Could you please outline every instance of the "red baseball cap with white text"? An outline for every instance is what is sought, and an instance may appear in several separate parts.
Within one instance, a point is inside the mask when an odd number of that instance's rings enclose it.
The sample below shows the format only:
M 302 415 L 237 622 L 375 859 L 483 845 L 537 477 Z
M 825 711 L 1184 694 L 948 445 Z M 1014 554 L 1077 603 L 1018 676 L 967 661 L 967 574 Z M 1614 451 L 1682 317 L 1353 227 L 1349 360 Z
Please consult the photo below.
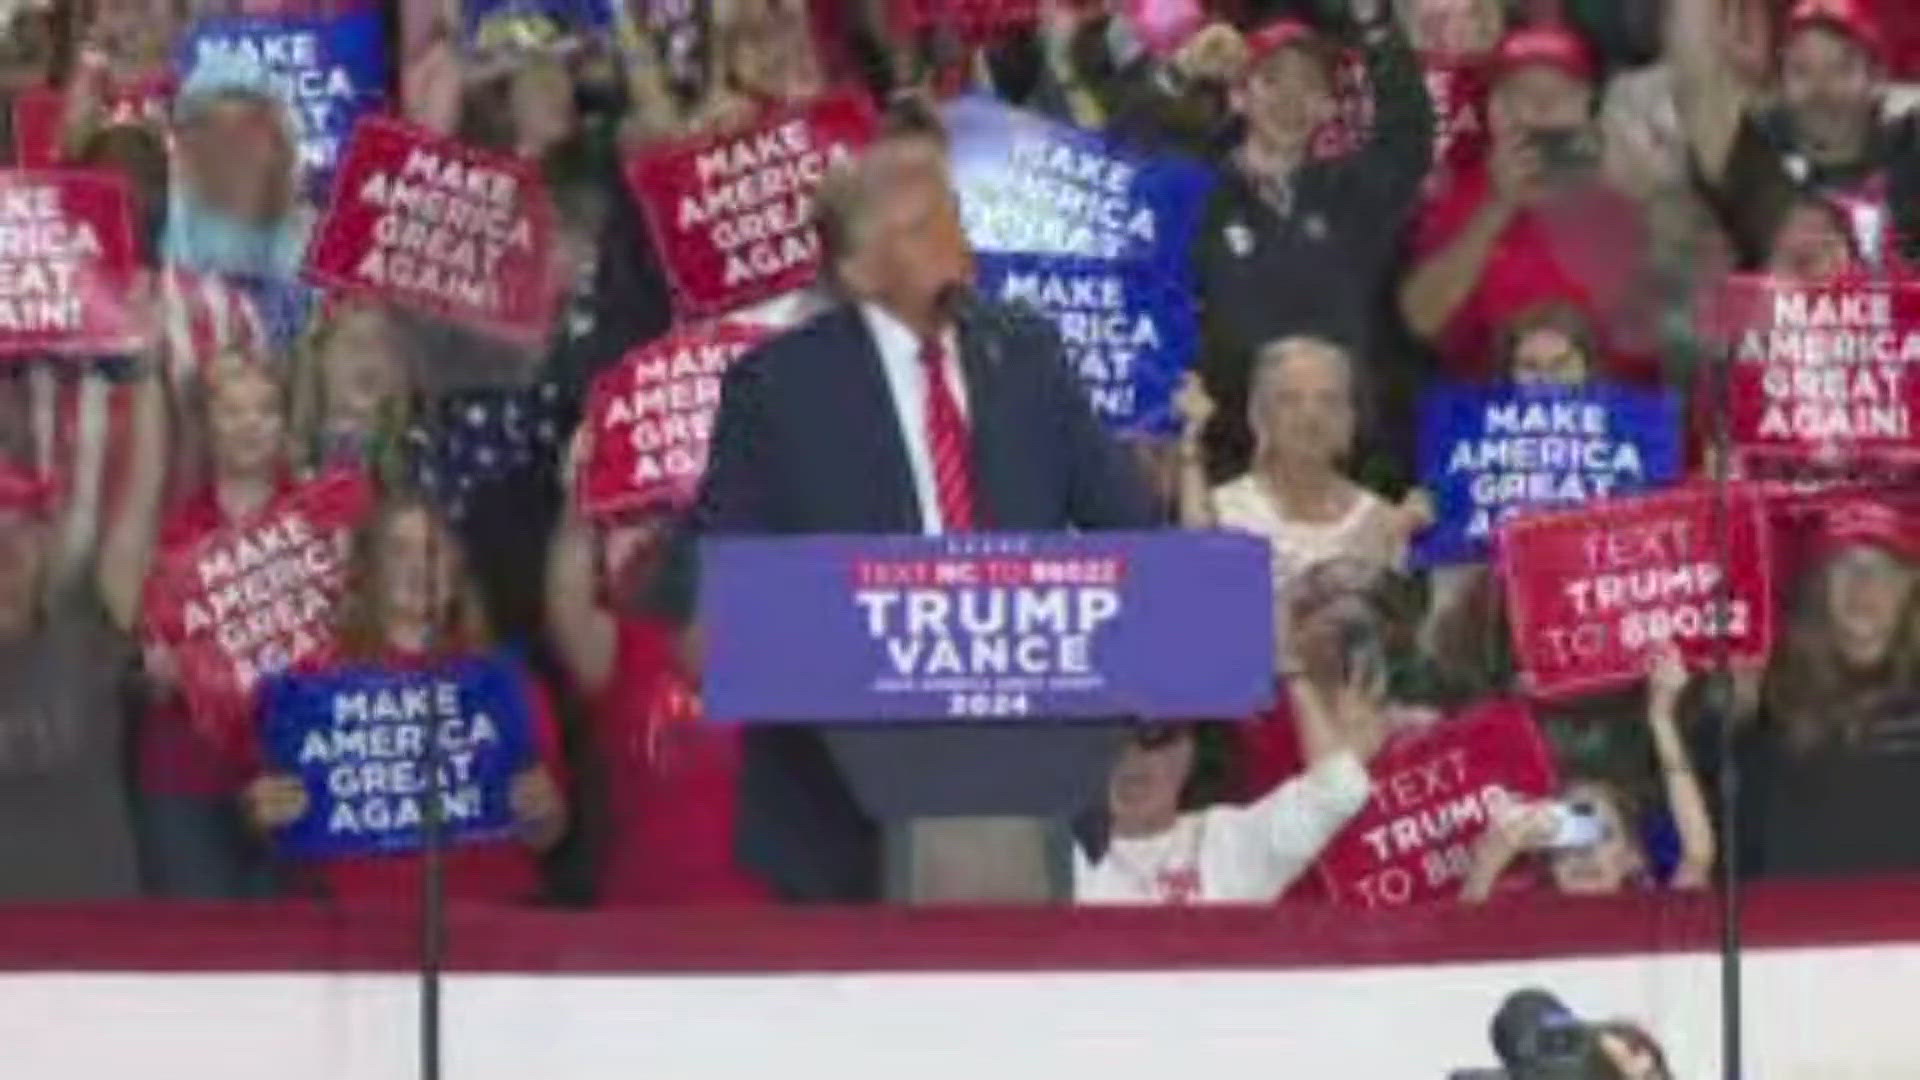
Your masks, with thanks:
M 1499 42 L 1490 60 L 1490 78 L 1495 82 L 1526 68 L 1545 67 L 1559 71 L 1578 81 L 1592 83 L 1597 79 L 1598 69 L 1592 50 L 1577 32 L 1557 23 L 1519 29 L 1508 34 Z
M 1824 507 L 1813 534 L 1811 555 L 1821 562 L 1850 547 L 1861 546 L 1877 547 L 1910 562 L 1920 563 L 1920 521 L 1915 521 L 1911 515 L 1883 502 L 1855 497 L 1834 500 Z
M 1804 31 L 1816 28 L 1836 32 L 1852 40 L 1877 61 L 1884 61 L 1887 54 L 1886 37 L 1878 21 L 1861 0 L 1798 0 L 1790 10 L 1786 22 L 1783 43 Z

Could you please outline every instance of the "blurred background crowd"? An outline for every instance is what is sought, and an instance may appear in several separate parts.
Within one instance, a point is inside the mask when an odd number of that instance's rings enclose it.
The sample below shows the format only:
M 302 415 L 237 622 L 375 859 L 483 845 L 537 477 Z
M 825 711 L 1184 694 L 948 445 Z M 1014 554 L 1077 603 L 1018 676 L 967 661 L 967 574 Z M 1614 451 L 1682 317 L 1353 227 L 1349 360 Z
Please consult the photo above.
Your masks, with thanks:
M 0 7 L 0 149 L 13 167 L 109 169 L 131 185 L 145 272 L 130 303 L 153 332 L 136 356 L 0 359 L 0 899 L 414 897 L 416 857 L 371 854 L 316 863 L 277 859 L 270 834 L 308 811 L 306 791 L 183 695 L 179 660 L 146 633 L 157 566 L 332 469 L 361 471 L 379 494 L 347 551 L 335 659 L 397 666 L 510 644 L 533 718 L 534 750 L 512 784 L 513 835 L 451 851 L 448 888 L 461 899 L 603 905 L 871 899 L 877 888 L 807 888 L 765 873 L 736 844 L 743 733 L 700 721 L 699 679 L 656 583 L 680 509 L 588 518 L 571 492 L 584 402 L 593 378 L 676 326 L 664 263 L 621 165 L 651 148 L 752 126 L 839 87 L 869 96 L 890 139 L 938 139 L 941 100 L 973 92 L 1104 135 L 1140 154 L 1187 156 L 1214 174 L 1191 259 L 1202 331 L 1170 433 L 1116 433 L 1165 527 L 1247 531 L 1271 543 L 1285 651 L 1272 713 L 1151 727 L 1127 738 L 1074 836 L 1073 896 L 1083 902 L 1333 902 L 1313 865 L 1368 797 L 1366 760 L 1397 732 L 1497 704 L 1521 707 L 1552 749 L 1563 791 L 1500 816 L 1455 871 L 1463 903 L 1509 889 L 1572 894 L 1704 887 L 1729 853 L 1752 875 L 1920 868 L 1920 835 L 1902 826 L 1920 784 L 1920 526 L 1895 487 L 1856 490 L 1877 512 L 1832 515 L 1788 571 L 1774 656 L 1716 681 L 1655 649 L 1642 686 L 1573 701 L 1533 701 L 1516 679 L 1498 579 L 1478 563 L 1411 571 L 1407 548 L 1434 512 L 1415 478 L 1415 403 L 1433 381 L 1669 386 L 1692 400 L 1694 474 L 1721 471 L 1700 445 L 1714 409 L 1699 388 L 1701 305 L 1734 272 L 1813 282 L 1900 280 L 1920 258 L 1920 128 L 1905 79 L 1920 80 L 1920 3 L 1910 0 L 1220 0 L 1202 5 L 1041 0 L 1011 23 L 969 21 L 959 0 L 619 0 L 567 3 L 15 0 Z M 181 48 L 204 19 L 334 20 L 359 15 L 385 42 L 375 110 L 528 164 L 544 176 L 560 234 L 548 276 L 556 319 L 536 346 L 310 284 L 301 272 L 329 193 L 303 148 L 303 124 L 328 123 L 258 64 L 197 62 Z M 825 281 L 729 317 L 789 329 L 834 305 Z M 1723 851 L 1721 717 L 1736 725 L 1742 850 Z

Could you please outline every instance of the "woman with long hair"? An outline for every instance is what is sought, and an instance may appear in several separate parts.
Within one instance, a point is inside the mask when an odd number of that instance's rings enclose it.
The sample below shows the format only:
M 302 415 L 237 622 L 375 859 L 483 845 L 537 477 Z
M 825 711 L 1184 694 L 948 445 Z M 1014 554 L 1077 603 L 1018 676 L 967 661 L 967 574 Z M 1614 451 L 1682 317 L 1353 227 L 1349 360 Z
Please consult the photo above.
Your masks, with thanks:
M 711 72 L 707 97 L 689 120 L 693 129 L 709 131 L 731 130 L 748 124 L 769 111 L 807 101 L 825 90 L 825 81 L 806 0 L 725 0 L 715 5 Z
M 384 479 L 396 479 L 399 473 L 398 450 L 409 420 L 409 376 L 402 357 L 399 331 L 383 306 L 365 301 L 334 299 L 311 324 L 296 353 L 290 418 L 295 459 L 303 468 L 366 467 Z
M 338 662 L 369 665 L 415 671 L 487 652 L 496 646 L 458 538 L 424 499 L 391 496 L 354 538 L 347 602 L 339 610 Z M 567 805 L 561 790 L 562 754 L 558 730 L 542 690 L 524 670 L 515 670 L 530 722 L 534 757 L 512 778 L 510 800 L 515 832 L 511 839 L 457 845 L 446 850 L 445 865 L 447 895 L 463 900 L 532 901 L 543 892 L 539 857 L 559 842 L 567 825 Z M 402 853 L 334 859 L 310 865 L 316 884 L 332 897 L 406 903 L 418 895 L 421 860 L 418 854 Z M 247 783 L 244 800 L 250 823 L 262 832 L 290 825 L 308 813 L 311 802 L 299 777 L 266 771 Z
M 1920 774 L 1920 568 L 1920 522 L 1891 504 L 1849 497 L 1824 506 L 1814 525 L 1809 561 L 1784 634 L 1777 647 L 1765 690 L 1767 725 L 1762 738 L 1762 764 L 1752 784 L 1764 871 L 1792 874 L 1920 868 L 1920 843 L 1913 831 L 1895 826 L 1920 808 L 1914 777 Z
M 182 397 L 183 428 L 205 432 L 208 447 L 207 480 L 161 514 L 168 459 L 168 405 L 156 380 L 144 384 L 136 415 L 126 495 L 102 548 L 103 596 L 117 623 L 130 634 L 141 628 L 157 582 L 149 574 L 165 557 L 254 516 L 293 487 L 286 452 L 285 393 L 273 371 L 236 353 L 218 356 Z M 144 659 L 149 701 L 136 731 L 143 875 L 149 892 L 166 897 L 233 898 L 271 891 L 264 868 L 252 854 L 234 804 L 247 764 L 235 740 L 218 736 L 208 718 L 195 716 L 179 686 L 176 660 L 164 646 L 150 644 Z

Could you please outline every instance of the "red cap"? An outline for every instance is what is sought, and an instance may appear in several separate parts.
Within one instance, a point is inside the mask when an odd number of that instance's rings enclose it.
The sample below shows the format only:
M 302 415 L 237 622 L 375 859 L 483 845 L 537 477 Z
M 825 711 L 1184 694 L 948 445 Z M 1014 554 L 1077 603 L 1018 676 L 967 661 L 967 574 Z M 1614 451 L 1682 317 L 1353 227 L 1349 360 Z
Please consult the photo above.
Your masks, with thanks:
M 1501 40 L 1491 58 L 1490 75 L 1494 83 L 1524 68 L 1536 66 L 1550 67 L 1580 81 L 1590 83 L 1596 79 L 1597 70 L 1593 56 L 1585 41 L 1575 32 L 1562 26 L 1550 24 L 1520 29 L 1510 33 Z
M 10 462 L 0 459 L 0 511 L 18 511 L 36 517 L 46 514 L 51 508 L 54 488 L 44 477 Z
M 1318 41 L 1318 34 L 1312 27 L 1296 19 L 1282 18 L 1267 23 L 1247 36 L 1248 53 L 1247 64 L 1251 68 L 1282 49 Z
M 1884 60 L 1887 53 L 1885 36 L 1877 20 L 1863 5 L 1860 0 L 1798 0 L 1787 16 L 1785 38 L 1789 38 L 1805 30 L 1817 27 L 1837 32 L 1853 40 L 1876 60 Z
M 1208 24 L 1208 17 L 1204 6 L 1197 0 L 1128 0 L 1125 12 L 1135 32 L 1145 47 L 1156 57 L 1169 57 Z
M 1863 545 L 1878 547 L 1909 561 L 1920 562 L 1920 524 L 1903 512 L 1884 503 L 1861 498 L 1846 498 L 1831 503 L 1825 509 L 1814 529 L 1812 553 L 1816 559 L 1824 560 L 1849 547 Z

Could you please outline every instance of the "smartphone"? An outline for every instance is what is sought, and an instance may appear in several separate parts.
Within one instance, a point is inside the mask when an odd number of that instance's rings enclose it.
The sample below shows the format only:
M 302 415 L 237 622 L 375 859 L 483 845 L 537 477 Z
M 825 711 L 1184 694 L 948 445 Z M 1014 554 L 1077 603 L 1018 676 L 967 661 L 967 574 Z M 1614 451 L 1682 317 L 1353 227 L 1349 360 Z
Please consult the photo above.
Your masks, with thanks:
M 1579 128 L 1558 128 L 1535 131 L 1530 135 L 1530 144 L 1540 158 L 1543 171 L 1550 177 L 1562 177 L 1588 173 L 1598 168 L 1600 161 L 1598 148 L 1588 132 Z
M 1590 802 L 1575 800 L 1555 803 L 1550 807 L 1555 823 L 1554 833 L 1548 844 L 1549 849 L 1562 851 L 1586 849 L 1595 846 L 1606 838 L 1605 822 L 1598 809 Z

